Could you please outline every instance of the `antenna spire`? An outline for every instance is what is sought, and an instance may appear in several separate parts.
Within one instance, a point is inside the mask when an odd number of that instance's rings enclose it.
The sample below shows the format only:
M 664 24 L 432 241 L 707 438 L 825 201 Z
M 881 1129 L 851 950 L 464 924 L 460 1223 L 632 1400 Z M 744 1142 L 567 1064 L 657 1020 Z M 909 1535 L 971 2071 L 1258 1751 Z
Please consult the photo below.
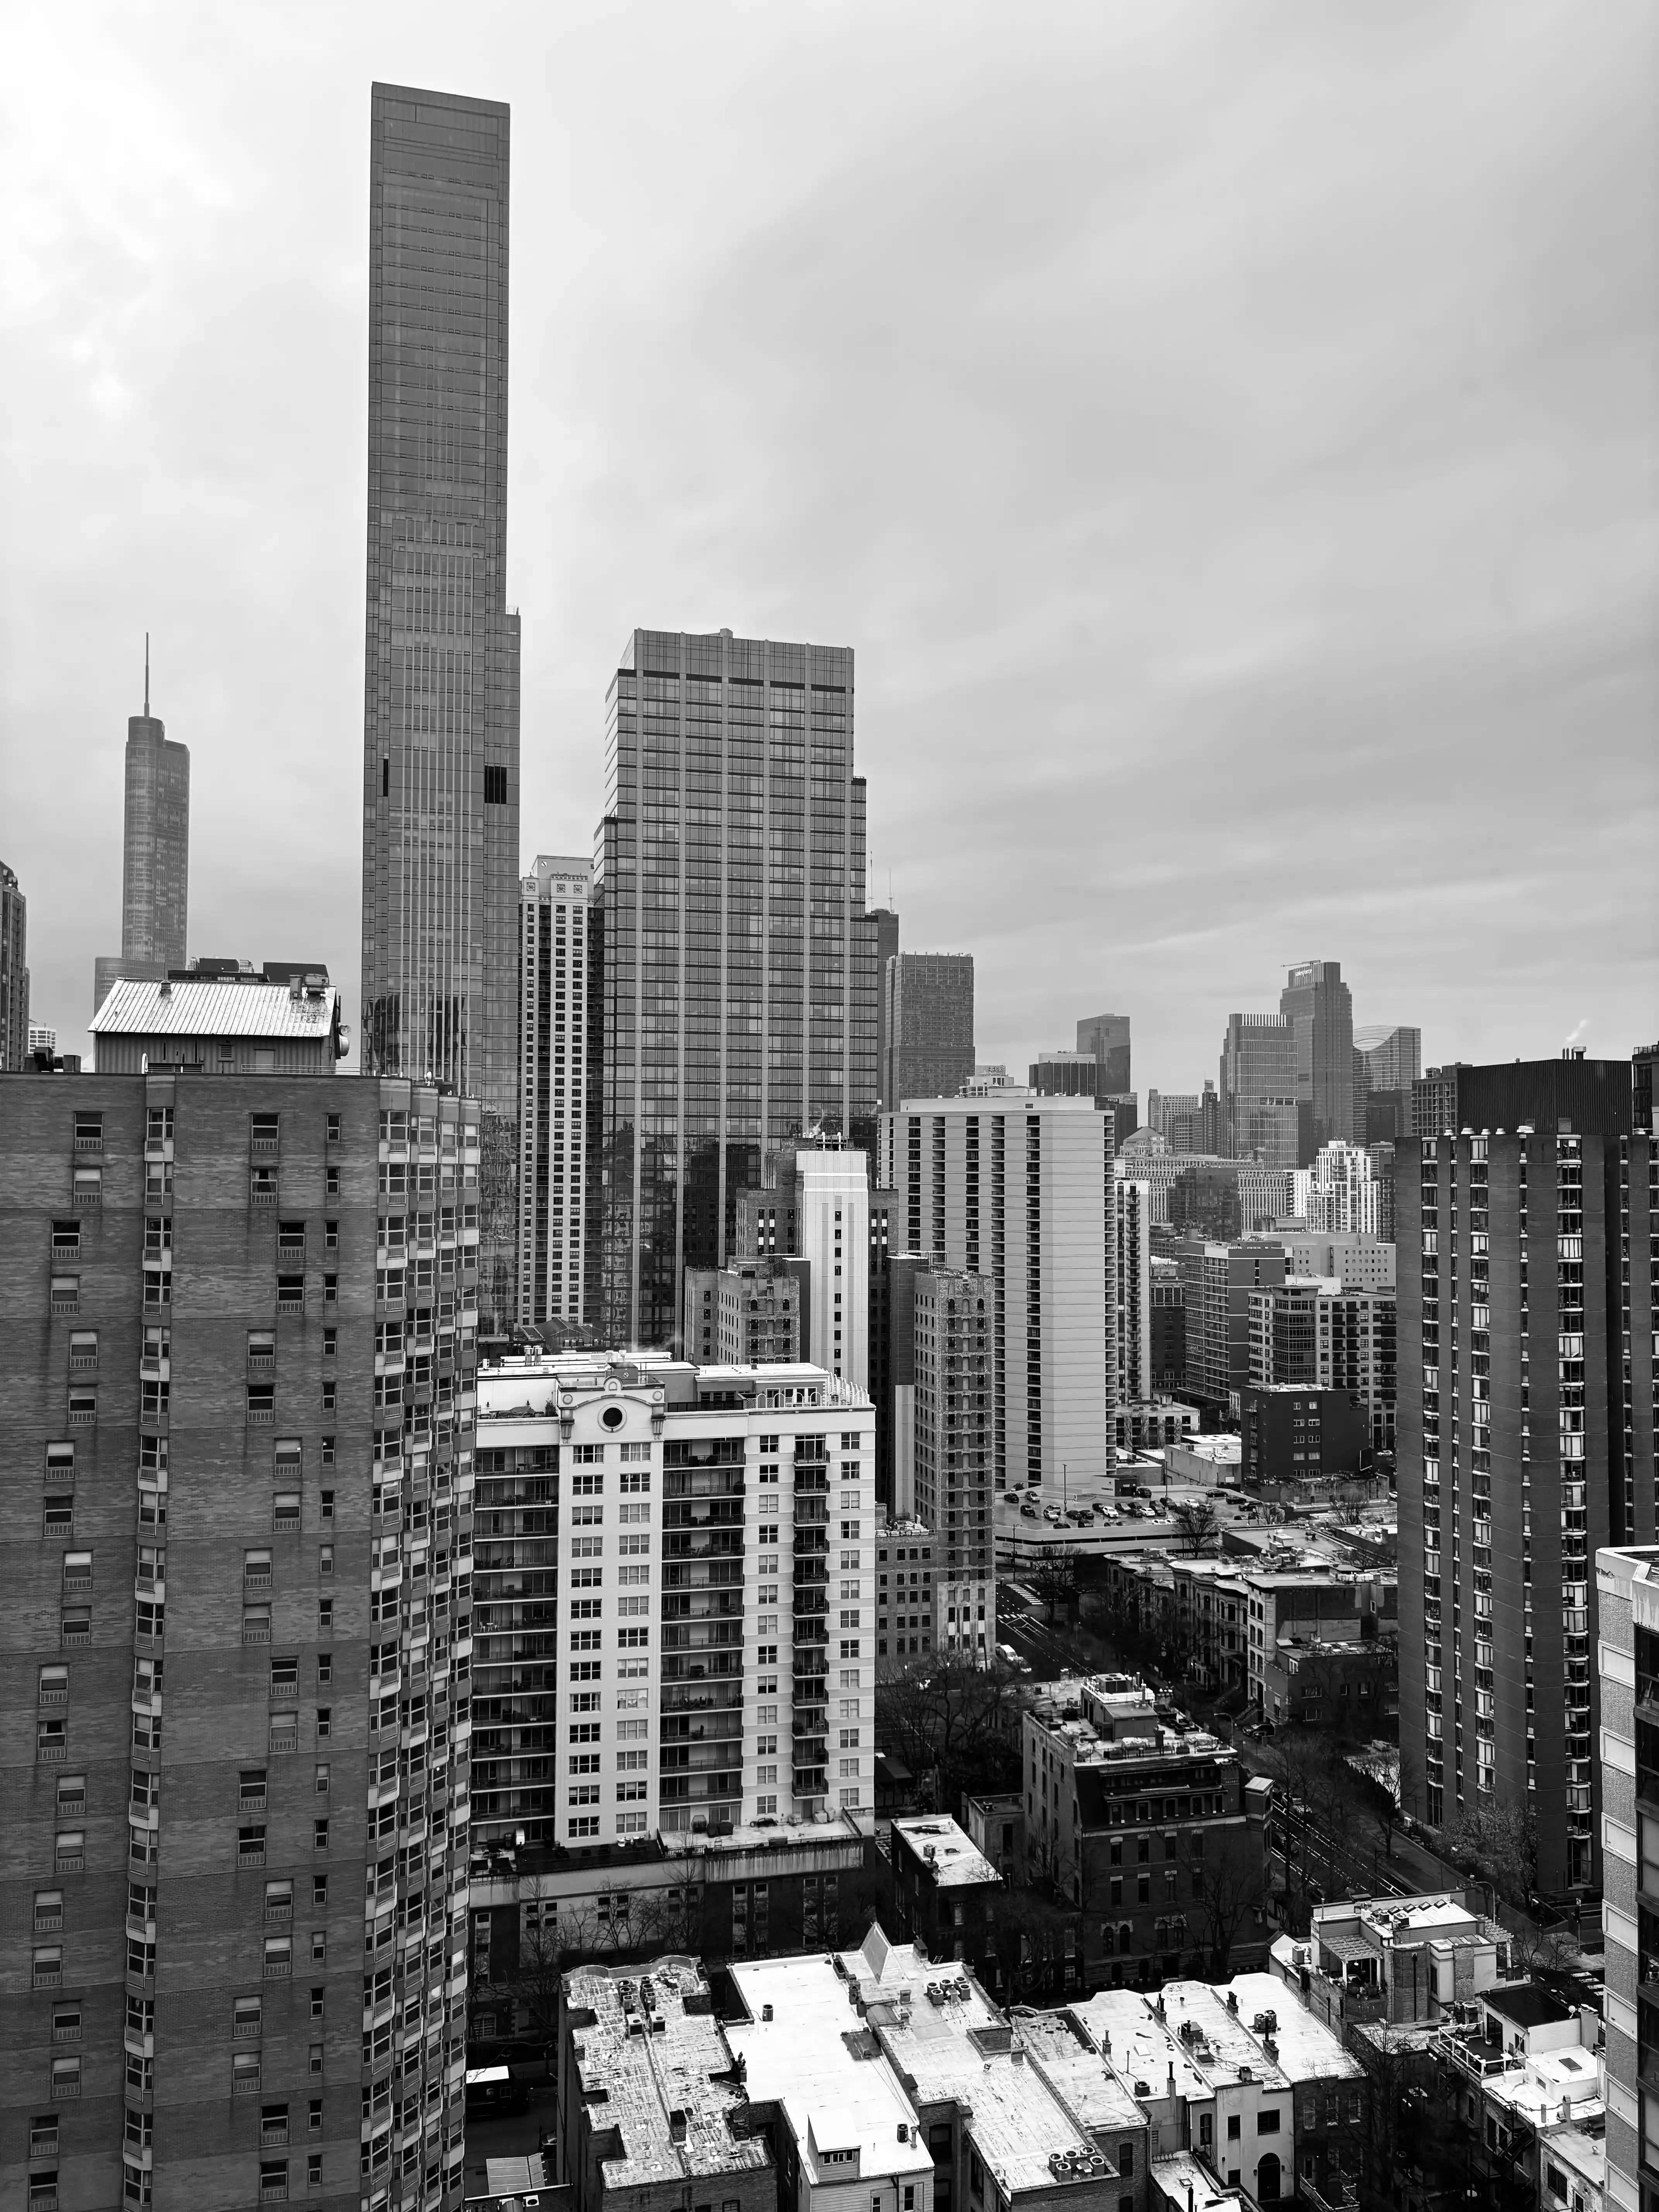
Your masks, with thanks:
M 149 719 L 149 634 L 146 631 L 145 639 L 144 680 L 144 696 L 143 714 L 146 720 Z

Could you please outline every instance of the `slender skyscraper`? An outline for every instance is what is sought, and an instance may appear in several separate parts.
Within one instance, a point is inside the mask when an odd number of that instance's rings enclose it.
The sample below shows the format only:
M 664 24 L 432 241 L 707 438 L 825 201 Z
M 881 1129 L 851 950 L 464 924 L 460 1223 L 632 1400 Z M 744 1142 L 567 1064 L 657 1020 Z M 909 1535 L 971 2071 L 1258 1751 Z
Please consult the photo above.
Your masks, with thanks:
M 147 636 L 143 714 L 129 718 L 125 769 L 122 934 L 120 956 L 100 956 L 95 963 L 94 1012 L 118 975 L 152 981 L 185 964 L 187 929 L 190 756 L 186 745 L 167 739 L 163 722 L 150 714 L 149 650 Z
M 519 719 L 519 619 L 506 608 L 509 112 L 505 103 L 376 84 L 372 97 L 362 965 L 364 1071 L 449 1084 L 482 1103 L 480 1325 L 486 1334 L 512 1316 L 516 1261 Z
M 854 774 L 854 657 L 848 648 L 641 630 L 631 635 L 608 695 L 605 812 L 599 836 L 599 921 L 603 932 L 603 1101 L 599 1137 L 600 1328 L 611 1344 L 666 1345 L 675 1338 L 684 1267 L 720 1266 L 733 1244 L 736 1192 L 762 1182 L 765 1157 L 815 1126 L 869 1145 L 877 1097 L 876 921 L 865 911 L 865 782 Z
M 520 1112 L 519 1321 L 548 1326 L 555 1343 L 586 1320 L 586 1262 L 584 1216 L 587 1149 L 589 920 L 593 867 L 589 858 L 541 855 L 521 883 Z
M 13 870 L 0 863 L 0 1071 L 15 1071 L 23 1066 L 29 1048 L 29 972 L 27 963 L 27 902 Z

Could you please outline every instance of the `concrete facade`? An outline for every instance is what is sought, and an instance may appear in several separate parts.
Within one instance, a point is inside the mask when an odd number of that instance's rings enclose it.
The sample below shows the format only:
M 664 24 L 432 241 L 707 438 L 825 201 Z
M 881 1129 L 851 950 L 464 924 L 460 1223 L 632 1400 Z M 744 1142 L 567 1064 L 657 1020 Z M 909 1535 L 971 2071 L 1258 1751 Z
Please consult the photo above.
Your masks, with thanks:
M 519 1255 L 516 1316 L 520 1325 L 586 1325 L 594 1255 L 586 1234 L 588 1096 L 594 1045 L 588 988 L 595 939 L 591 927 L 592 864 L 581 857 L 543 855 L 520 883 L 519 917 Z
M 482 1839 L 599 1849 L 660 1832 L 720 1833 L 758 1820 L 783 1829 L 842 1811 L 862 1815 L 873 1803 L 873 1414 L 866 1395 L 808 1364 L 698 1369 L 661 1355 L 567 1353 L 544 1360 L 509 1360 L 483 1370 L 480 1390 L 475 1820 Z
M 1006 1090 L 969 1100 L 907 1100 L 902 1112 L 882 1116 L 878 1181 L 895 1193 L 895 1224 L 908 1249 L 946 1267 L 988 1277 L 992 1286 L 993 1468 L 997 1490 L 1054 1475 L 1063 1463 L 1109 1475 L 1113 1459 L 1111 1415 L 1116 1370 L 1113 1271 L 1115 1231 L 1109 1119 L 1084 1102 Z

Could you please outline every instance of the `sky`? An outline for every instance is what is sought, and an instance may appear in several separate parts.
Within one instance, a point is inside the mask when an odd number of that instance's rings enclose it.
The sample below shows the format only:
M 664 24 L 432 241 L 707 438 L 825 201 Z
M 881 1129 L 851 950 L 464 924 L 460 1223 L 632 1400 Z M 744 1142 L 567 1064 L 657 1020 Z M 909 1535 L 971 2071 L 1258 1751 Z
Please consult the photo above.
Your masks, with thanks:
M 1190 1091 L 1214 1072 L 1228 1012 L 1273 1009 L 1291 962 L 1340 958 L 1358 1022 L 1420 1024 L 1426 1061 L 1629 1052 L 1659 1030 L 1659 14 L 1641 1 L 1212 4 L 769 4 L 107 5 L 12 13 L 0 108 L 0 851 L 27 892 L 34 1016 L 82 1046 L 95 954 L 119 950 L 121 755 L 152 633 L 154 708 L 192 752 L 191 952 L 325 960 L 358 1020 L 369 84 L 377 78 L 510 100 L 514 131 L 509 598 L 524 620 L 521 853 L 590 851 L 599 803 L 605 688 L 636 623 L 852 645 L 877 901 L 897 905 L 903 945 L 975 955 L 979 1058 L 1019 1070 L 1099 1011 L 1132 1015 L 1136 1087 Z

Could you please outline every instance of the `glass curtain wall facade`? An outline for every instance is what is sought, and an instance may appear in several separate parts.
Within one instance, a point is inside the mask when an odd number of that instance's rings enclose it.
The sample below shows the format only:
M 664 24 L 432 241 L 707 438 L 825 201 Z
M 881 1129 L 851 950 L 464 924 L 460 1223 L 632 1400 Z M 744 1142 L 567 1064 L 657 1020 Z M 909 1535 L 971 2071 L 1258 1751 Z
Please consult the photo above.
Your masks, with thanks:
M 509 111 L 502 103 L 376 84 L 372 95 L 362 968 L 364 1072 L 434 1080 L 482 1103 L 481 1328 L 497 1332 L 513 1315 L 516 1267 L 519 719 L 519 617 L 505 606 L 507 501 Z
M 1231 1014 L 1220 1057 L 1219 1077 L 1226 1150 L 1236 1158 L 1258 1158 L 1267 1166 L 1291 1170 L 1298 1165 L 1297 1070 L 1296 1030 L 1285 1015 Z
M 769 1160 L 814 1127 L 869 1144 L 878 1092 L 876 921 L 865 911 L 865 784 L 854 772 L 854 653 L 845 648 L 637 629 L 626 647 L 607 699 L 606 805 L 599 842 L 597 898 L 602 939 L 602 1071 L 597 1165 L 599 1326 L 613 1345 L 677 1345 L 684 1268 L 720 1267 L 734 1246 L 736 1194 L 766 1181 Z
M 1334 1139 L 1353 1140 L 1353 1034 L 1351 991 L 1341 977 L 1339 962 L 1313 961 L 1291 968 L 1281 995 L 1280 1013 L 1291 1023 L 1296 1035 L 1297 1098 L 1311 1105 L 1311 1133 L 1304 1143 L 1309 1156 L 1297 1164 L 1307 1165 L 1315 1150 Z

